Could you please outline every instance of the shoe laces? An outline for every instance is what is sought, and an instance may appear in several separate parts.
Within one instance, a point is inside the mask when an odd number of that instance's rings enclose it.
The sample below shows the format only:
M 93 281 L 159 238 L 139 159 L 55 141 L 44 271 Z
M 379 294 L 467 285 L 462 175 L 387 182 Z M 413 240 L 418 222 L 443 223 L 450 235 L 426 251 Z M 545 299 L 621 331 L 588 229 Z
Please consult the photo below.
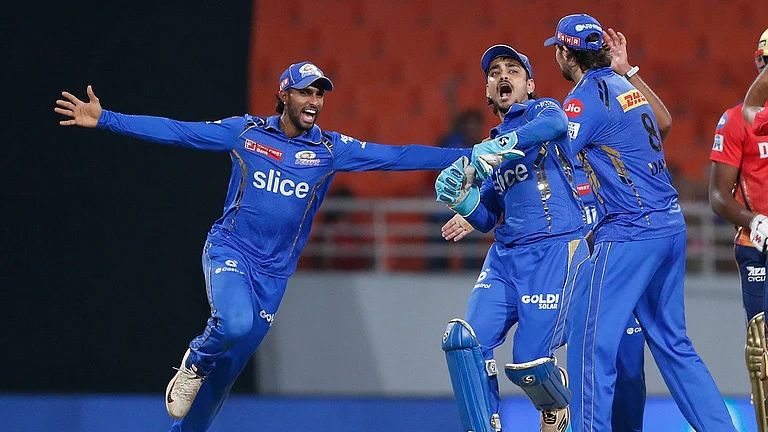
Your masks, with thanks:
M 198 375 L 190 369 L 185 367 L 179 368 L 173 368 L 181 373 L 175 383 L 173 391 L 180 396 L 188 399 L 194 397 L 199 389 L 204 378 Z

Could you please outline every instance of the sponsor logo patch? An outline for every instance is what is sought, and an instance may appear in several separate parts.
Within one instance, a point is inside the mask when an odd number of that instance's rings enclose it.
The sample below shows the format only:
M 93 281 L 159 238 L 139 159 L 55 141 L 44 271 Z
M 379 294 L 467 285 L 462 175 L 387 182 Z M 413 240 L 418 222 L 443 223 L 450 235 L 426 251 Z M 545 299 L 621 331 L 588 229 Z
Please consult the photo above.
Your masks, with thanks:
M 577 46 L 581 44 L 581 39 L 577 37 L 567 35 L 563 33 L 558 31 L 556 37 L 557 40 L 564 43 L 564 44 L 571 45 L 575 45 Z
M 758 143 L 759 151 L 759 155 L 761 159 L 768 158 L 768 142 L 760 142 Z
M 300 151 L 295 154 L 295 165 L 311 166 L 315 166 L 320 164 L 320 159 L 318 159 L 316 153 L 308 150 L 303 150 L 305 151 Z
M 574 27 L 577 32 L 581 32 L 582 31 L 588 29 L 594 30 L 602 33 L 602 28 L 598 25 L 592 23 L 589 23 L 585 24 L 578 24 Z
M 748 282 L 764 282 L 766 275 L 766 271 L 765 267 L 761 267 L 747 266 L 748 273 L 747 278 Z
M 712 149 L 714 151 L 722 152 L 723 150 L 723 145 L 724 139 L 723 135 L 719 134 L 715 134 L 714 141 Z
M 639 90 L 634 89 L 620 95 L 616 98 L 621 105 L 624 112 L 626 112 L 636 107 L 648 104 L 647 100 Z
M 570 138 L 570 139 L 575 140 L 578 136 L 581 125 L 580 123 L 573 122 L 569 122 L 568 127 L 568 134 Z
M 720 129 L 726 124 L 727 120 L 727 113 L 724 113 L 719 120 L 717 124 L 717 129 Z
M 273 159 L 278 161 L 282 161 L 283 155 L 283 151 L 252 141 L 248 139 L 245 139 L 245 148 L 249 150 L 269 157 Z
M 591 187 L 589 183 L 585 183 L 587 184 L 583 184 L 577 185 L 577 190 L 580 196 L 581 195 L 587 195 L 592 192 L 591 191 Z
M 566 115 L 570 118 L 578 117 L 583 111 L 583 103 L 577 99 L 573 99 L 568 102 L 564 108 Z
M 558 309 L 559 299 L 559 294 L 535 294 L 533 295 L 524 295 L 520 298 L 523 304 L 538 304 L 538 309 Z

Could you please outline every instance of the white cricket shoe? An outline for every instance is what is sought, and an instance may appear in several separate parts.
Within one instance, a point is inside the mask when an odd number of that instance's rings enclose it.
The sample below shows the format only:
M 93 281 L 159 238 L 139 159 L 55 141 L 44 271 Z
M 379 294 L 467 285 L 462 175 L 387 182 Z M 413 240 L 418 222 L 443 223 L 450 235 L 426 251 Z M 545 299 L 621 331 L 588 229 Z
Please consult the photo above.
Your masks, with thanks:
M 551 410 L 541 410 L 541 432 L 566 432 L 570 423 L 570 412 L 569 407 Z M 568 387 L 568 377 L 566 371 L 562 367 L 558 367 L 561 373 L 562 381 L 566 388 Z
M 190 353 L 189 348 L 184 356 L 176 374 L 169 383 L 166 390 L 166 409 L 170 416 L 177 419 L 183 418 L 188 412 L 205 378 L 200 376 L 193 370 L 186 367 L 186 361 Z

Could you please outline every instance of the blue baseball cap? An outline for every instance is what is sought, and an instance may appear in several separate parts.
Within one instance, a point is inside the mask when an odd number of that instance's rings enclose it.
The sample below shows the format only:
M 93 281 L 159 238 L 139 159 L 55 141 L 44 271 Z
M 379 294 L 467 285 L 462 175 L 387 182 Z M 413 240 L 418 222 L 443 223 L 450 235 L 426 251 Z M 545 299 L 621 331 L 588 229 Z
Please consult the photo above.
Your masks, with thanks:
M 508 45 L 498 44 L 487 49 L 482 56 L 481 61 L 481 66 L 484 72 L 487 76 L 490 65 L 495 58 L 502 56 L 507 56 L 517 60 L 520 64 L 524 66 L 527 71 L 529 79 L 533 79 L 533 71 L 531 65 L 527 56 L 521 53 L 518 53 L 515 49 Z
M 587 50 L 599 50 L 603 44 L 603 32 L 602 27 L 596 19 L 586 14 L 574 14 L 563 17 L 559 22 L 557 26 L 555 35 L 544 42 L 544 46 L 550 46 L 555 44 L 562 45 L 575 49 Z M 597 41 L 587 42 L 586 40 L 591 34 L 598 34 Z
M 328 91 L 333 90 L 333 83 L 323 73 L 319 68 L 310 62 L 306 61 L 290 65 L 283 73 L 280 78 L 279 85 L 279 90 L 287 90 L 292 88 L 297 89 L 303 89 L 316 82 L 319 81 L 323 88 Z

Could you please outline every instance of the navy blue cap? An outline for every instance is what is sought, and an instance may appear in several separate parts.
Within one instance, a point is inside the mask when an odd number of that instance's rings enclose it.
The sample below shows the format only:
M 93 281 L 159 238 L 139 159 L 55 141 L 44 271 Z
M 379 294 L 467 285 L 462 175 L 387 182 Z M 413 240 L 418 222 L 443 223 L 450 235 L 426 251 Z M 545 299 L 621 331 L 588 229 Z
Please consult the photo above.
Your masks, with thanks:
M 333 90 L 333 83 L 323 73 L 319 68 L 310 62 L 306 61 L 290 65 L 283 73 L 280 78 L 279 85 L 279 90 L 287 90 L 292 88 L 297 89 L 302 89 L 318 81 L 322 83 L 324 89 L 329 91 Z
M 487 77 L 489 67 L 494 59 L 501 56 L 508 56 L 518 61 L 527 70 L 529 79 L 533 79 L 533 71 L 527 56 L 521 53 L 518 53 L 513 47 L 506 45 L 501 44 L 492 46 L 486 50 L 481 59 L 481 66 Z
M 555 35 L 544 42 L 544 46 L 548 46 L 556 44 L 565 46 L 575 49 L 580 49 L 599 50 L 603 44 L 603 32 L 602 27 L 596 19 L 586 14 L 575 14 L 563 17 L 559 22 L 557 26 Z M 587 37 L 595 33 L 598 35 L 597 40 L 592 42 L 586 42 Z

